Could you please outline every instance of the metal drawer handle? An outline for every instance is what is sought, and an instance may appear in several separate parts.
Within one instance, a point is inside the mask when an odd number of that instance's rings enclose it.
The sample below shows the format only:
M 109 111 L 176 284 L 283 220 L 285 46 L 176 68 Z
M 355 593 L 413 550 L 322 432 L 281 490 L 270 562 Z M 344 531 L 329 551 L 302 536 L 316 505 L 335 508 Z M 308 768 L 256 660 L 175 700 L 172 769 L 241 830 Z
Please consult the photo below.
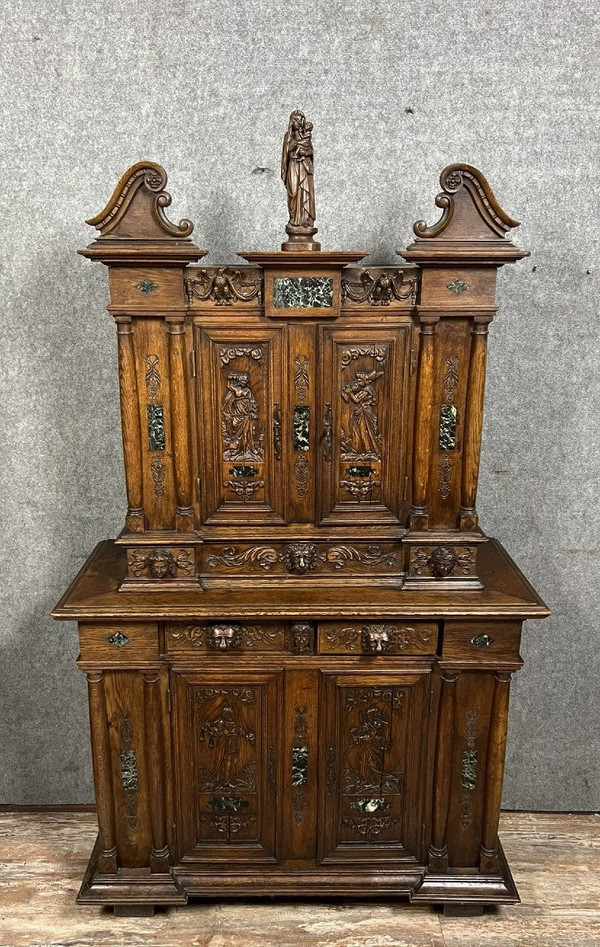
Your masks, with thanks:
M 476 647 L 480 648 L 489 647 L 493 643 L 494 639 L 486 634 L 480 634 L 475 636 L 471 639 L 471 643 Z
M 390 650 L 393 643 L 394 629 L 388 626 L 382 625 L 369 625 L 361 628 L 361 643 L 363 651 L 371 653 L 382 653 Z
M 242 643 L 242 630 L 240 626 L 231 624 L 232 625 L 214 625 L 207 631 L 207 642 L 210 648 L 217 650 L 235 650 L 240 648 Z

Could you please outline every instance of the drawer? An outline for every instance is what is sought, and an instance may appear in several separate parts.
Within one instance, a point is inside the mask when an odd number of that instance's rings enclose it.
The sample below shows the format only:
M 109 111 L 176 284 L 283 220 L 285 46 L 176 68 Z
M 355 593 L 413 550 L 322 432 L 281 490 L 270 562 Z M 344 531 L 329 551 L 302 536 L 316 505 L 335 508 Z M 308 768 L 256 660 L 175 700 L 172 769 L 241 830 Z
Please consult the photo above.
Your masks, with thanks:
M 519 651 L 521 634 L 521 623 L 493 622 L 462 623 L 456 622 L 446 622 L 444 628 L 442 656 L 444 660 L 473 660 L 485 663 L 500 661 L 520 661 Z
M 165 623 L 165 648 L 167 653 L 200 651 L 213 653 L 282 652 L 290 649 L 290 642 L 285 623 L 260 623 L 231 621 L 213 622 Z
M 319 623 L 318 632 L 319 653 L 331 654 L 433 654 L 437 651 L 438 625 L 434 622 L 373 622 L 331 621 Z
M 134 664 L 144 661 L 157 661 L 159 657 L 158 640 L 158 629 L 156 623 L 129 623 L 115 624 L 93 623 L 79 623 L 80 660 L 84 661 L 100 662 L 108 664 Z

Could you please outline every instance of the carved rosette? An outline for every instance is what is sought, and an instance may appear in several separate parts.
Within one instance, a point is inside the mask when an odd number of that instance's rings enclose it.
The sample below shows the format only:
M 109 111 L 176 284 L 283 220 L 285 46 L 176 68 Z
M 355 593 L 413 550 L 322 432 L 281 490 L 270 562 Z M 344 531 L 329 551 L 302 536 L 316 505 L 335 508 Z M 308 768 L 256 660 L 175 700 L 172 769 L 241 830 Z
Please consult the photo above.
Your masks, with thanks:
M 441 579 L 451 577 L 470 576 L 475 575 L 476 565 L 476 551 L 474 547 L 442 545 L 443 546 L 421 546 L 411 547 L 409 562 L 409 575 L 420 576 L 430 576 Z

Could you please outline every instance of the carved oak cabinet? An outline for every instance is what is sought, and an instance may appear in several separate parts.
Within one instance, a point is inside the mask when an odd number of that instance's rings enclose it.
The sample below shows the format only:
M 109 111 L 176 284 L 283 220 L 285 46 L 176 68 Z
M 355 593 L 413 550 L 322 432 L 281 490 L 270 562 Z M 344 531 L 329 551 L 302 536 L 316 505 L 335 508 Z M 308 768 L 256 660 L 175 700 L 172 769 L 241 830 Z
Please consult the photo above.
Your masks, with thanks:
M 282 895 L 383 895 L 478 912 L 484 904 L 517 902 L 518 895 L 498 840 L 510 678 L 520 668 L 519 644 L 523 620 L 545 617 L 549 611 L 498 543 L 480 531 L 476 507 L 488 326 L 495 312 L 496 269 L 526 256 L 505 235 L 516 223 L 501 209 L 483 175 L 469 165 L 452 165 L 441 174 L 441 221 L 430 227 L 420 220 L 400 266 L 357 266 L 367 251 L 324 252 L 314 240 L 314 196 L 305 157 L 310 131 L 291 118 L 286 169 L 290 223 L 280 252 L 243 252 L 240 267 L 202 267 L 190 221 L 168 222 L 165 171 L 144 161 L 126 171 L 106 208 L 91 221 L 100 235 L 82 254 L 108 266 L 111 314 L 117 326 L 123 442 L 128 509 L 119 539 L 101 542 L 52 614 L 79 623 L 80 667 L 87 676 L 99 836 L 78 901 L 111 905 L 117 913 L 151 913 L 156 905 L 184 904 L 189 896 Z

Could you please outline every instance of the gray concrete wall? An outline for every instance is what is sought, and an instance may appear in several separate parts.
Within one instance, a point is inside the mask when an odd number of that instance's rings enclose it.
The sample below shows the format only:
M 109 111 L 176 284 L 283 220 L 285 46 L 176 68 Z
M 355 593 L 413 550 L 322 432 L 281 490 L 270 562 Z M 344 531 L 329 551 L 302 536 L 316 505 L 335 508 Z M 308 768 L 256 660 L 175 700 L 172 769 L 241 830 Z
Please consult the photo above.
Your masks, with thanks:
M 275 3 L 195 0 L 45 3 L 15 0 L 2 8 L 0 251 L 1 310 L 4 321 L 2 395 L 4 441 L 0 489 L 3 535 L 0 799 L 15 803 L 83 802 L 92 798 L 84 679 L 75 668 L 76 628 L 51 622 L 50 609 L 98 540 L 118 533 L 124 508 L 114 328 L 105 311 L 107 272 L 75 255 L 93 236 L 82 221 L 103 207 L 122 171 L 142 157 L 158 161 L 169 170 L 173 220 L 185 215 L 196 221 L 196 243 L 210 248 L 209 262 L 232 262 L 236 248 L 277 249 L 285 219 L 285 198 L 277 172 L 283 131 L 291 108 L 302 107 L 314 124 L 318 222 L 324 249 L 371 247 L 375 262 L 394 262 L 394 250 L 409 243 L 414 219 L 438 219 L 433 203 L 440 169 L 457 160 L 482 168 L 504 208 L 524 223 L 514 237 L 533 257 L 501 272 L 499 289 L 502 311 L 492 326 L 479 509 L 484 529 L 500 538 L 555 611 L 550 621 L 526 625 L 523 653 L 527 663 L 514 685 L 505 799 L 509 808 L 600 809 L 598 607 L 599 562 L 598 465 L 599 100 L 598 34 L 600 9 L 595 2 L 487 0 Z

